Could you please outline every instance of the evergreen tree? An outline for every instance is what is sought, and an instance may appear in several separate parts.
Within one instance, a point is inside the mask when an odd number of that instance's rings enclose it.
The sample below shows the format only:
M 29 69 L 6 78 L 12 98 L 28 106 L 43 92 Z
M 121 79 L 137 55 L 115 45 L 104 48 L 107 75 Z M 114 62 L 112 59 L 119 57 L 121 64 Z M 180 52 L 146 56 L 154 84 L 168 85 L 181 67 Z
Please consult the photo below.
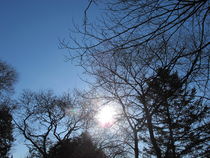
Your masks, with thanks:
M 1 61 L 0 62 L 0 157 L 3 158 L 8 158 L 8 154 L 11 147 L 11 144 L 13 140 L 13 136 L 12 134 L 13 130 L 11 109 L 11 100 L 9 96 L 10 93 L 13 89 L 14 82 L 16 81 L 16 77 L 17 75 L 14 69 L 5 63 Z
M 150 135 L 149 139 L 145 139 L 146 142 L 149 142 L 149 148 L 145 148 L 146 152 L 157 156 L 157 150 L 160 150 L 159 157 L 167 157 L 174 158 L 187 156 L 198 157 L 200 156 L 205 157 L 210 157 L 209 151 L 210 131 L 210 126 L 208 117 L 209 113 L 209 107 L 203 103 L 202 99 L 196 99 L 196 89 L 187 89 L 180 79 L 177 73 L 170 74 L 171 71 L 160 68 L 157 72 L 156 76 L 149 78 L 147 83 L 148 87 L 146 93 L 146 103 L 148 106 L 149 112 L 149 116 L 151 120 L 151 126 L 148 126 Z M 150 138 L 153 134 L 154 138 Z
M 11 147 L 11 142 L 13 141 L 12 130 L 13 132 L 12 117 L 10 110 L 7 106 L 1 106 L 0 104 L 0 157 L 3 158 L 7 158 L 8 153 Z
M 49 153 L 49 158 L 106 158 L 105 154 L 99 149 L 94 145 L 88 134 L 84 133 L 80 136 L 72 139 L 67 139 L 54 145 L 50 150 Z

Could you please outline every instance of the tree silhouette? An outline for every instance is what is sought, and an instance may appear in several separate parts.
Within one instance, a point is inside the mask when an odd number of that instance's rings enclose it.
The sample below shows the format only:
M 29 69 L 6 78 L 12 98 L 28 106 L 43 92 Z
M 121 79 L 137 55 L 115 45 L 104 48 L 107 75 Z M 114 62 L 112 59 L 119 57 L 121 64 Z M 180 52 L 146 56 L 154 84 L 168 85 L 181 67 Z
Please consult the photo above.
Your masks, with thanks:
M 17 77 L 17 73 L 16 72 L 12 67 L 8 65 L 4 62 L 0 61 L 0 90 L 1 100 L 4 94 L 5 95 L 13 90 L 13 86 L 16 81 Z
M 71 32 L 70 39 L 71 42 L 64 40 L 60 42 L 62 48 L 67 48 L 70 52 L 69 59 L 77 61 L 84 69 L 87 73 L 96 79 L 91 84 L 92 87 L 101 98 L 118 102 L 123 112 L 124 123 L 122 123 L 124 131 L 129 139 L 125 144 L 129 147 L 133 155 L 137 158 L 142 154 L 140 145 L 144 139 L 145 134 L 149 134 L 149 140 L 145 140 L 145 147 L 147 150 L 148 157 L 155 153 L 157 157 L 162 157 L 166 155 L 171 155 L 174 147 L 168 147 L 168 152 L 165 145 L 159 143 L 160 139 L 157 142 L 157 132 L 163 131 L 161 135 L 167 140 L 166 136 L 168 133 L 164 135 L 165 129 L 157 130 L 160 128 L 153 125 L 156 109 L 151 113 L 149 104 L 147 100 L 152 93 L 147 92 L 149 85 L 149 80 L 157 74 L 158 68 L 162 68 L 179 74 L 180 85 L 182 90 L 186 85 L 186 92 L 179 93 L 185 97 L 176 97 L 178 103 L 190 108 L 194 104 L 199 106 L 201 111 L 205 112 L 204 108 L 209 102 L 209 72 L 210 67 L 209 60 L 210 37 L 209 24 L 209 0 L 195 0 L 191 1 L 183 0 L 172 1 L 164 0 L 112 0 L 104 1 L 90 0 L 85 11 L 85 29 L 77 27 L 75 30 L 79 35 L 80 39 Z M 88 15 L 87 12 L 93 3 L 102 4 L 106 9 L 98 21 L 92 25 L 87 19 Z M 184 149 L 176 148 L 177 155 L 184 155 Z M 180 116 L 185 117 L 184 109 L 179 109 Z M 188 96 L 192 96 L 192 103 L 187 104 L 184 100 L 190 100 Z M 206 114 L 197 116 L 205 122 Z M 204 136 L 208 131 L 204 125 L 202 128 Z M 184 146 L 192 151 L 194 147 L 189 147 Z M 189 87 L 195 87 L 196 93 Z M 159 97 L 163 102 L 165 98 L 160 96 Z M 172 140 L 164 142 L 170 144 Z M 190 140 L 188 136 L 185 141 Z M 174 105 L 171 101 L 169 105 Z M 148 146 L 152 146 L 151 151 Z M 193 108 L 195 111 L 200 109 Z M 204 149 L 201 153 L 205 153 Z M 186 153 L 194 154 L 186 151 Z
M 102 150 L 98 149 L 93 143 L 90 137 L 87 133 L 84 133 L 78 137 L 72 139 L 68 139 L 64 140 L 61 142 L 59 142 L 52 147 L 49 152 L 49 158 L 106 158 L 106 157 Z
M 14 139 L 13 138 L 13 132 L 12 117 L 11 113 L 10 108 L 1 104 L 0 107 L 0 156 L 1 158 L 5 158 L 9 157 L 7 156 L 9 151 L 11 147 L 11 144 Z
M 17 109 L 16 114 L 14 120 L 16 126 L 19 132 L 25 139 L 30 152 L 30 156 L 48 158 L 48 151 L 51 145 L 55 142 L 59 142 L 70 138 L 73 134 L 77 136 L 84 127 L 84 123 L 87 113 L 82 108 L 78 100 L 68 94 L 65 94 L 61 96 L 57 96 L 51 91 L 33 92 L 29 91 L 25 91 L 22 95 L 19 100 L 19 109 Z
M 160 62 L 165 62 L 164 54 L 168 54 L 167 61 L 172 63 L 184 74 L 186 79 L 192 79 L 204 93 L 208 91 L 209 75 L 209 56 L 210 36 L 209 23 L 210 19 L 209 8 L 209 0 L 177 0 L 173 1 L 165 0 L 113 0 L 104 1 L 90 0 L 85 12 L 85 29 L 76 27 L 74 32 L 71 32 L 70 40 L 71 42 L 64 40 L 60 42 L 62 48 L 65 48 L 72 51 L 76 51 L 76 53 L 71 53 L 69 58 L 83 60 L 79 62 L 85 69 L 89 71 L 88 66 L 97 55 L 118 53 L 131 54 L 134 52 L 138 52 L 145 61 L 150 60 L 154 61 L 157 57 Z M 88 16 L 87 12 L 95 2 L 96 3 L 105 9 L 104 14 L 99 14 L 99 20 L 95 22 L 87 21 Z M 145 48 L 145 46 L 153 51 L 147 51 L 148 55 L 146 56 L 140 51 Z M 79 39 L 77 35 L 73 36 L 75 31 L 84 38 Z M 163 47 L 171 47 L 169 51 L 165 51 Z M 159 47 L 154 47 L 155 43 L 159 43 Z
M 86 45 L 90 50 L 92 47 L 96 47 L 100 45 L 107 44 L 106 42 L 111 42 L 111 49 L 125 49 L 137 47 L 142 44 L 157 39 L 158 36 L 162 36 L 163 34 L 167 34 L 167 40 L 176 40 L 172 37 L 183 37 L 182 35 L 178 35 L 180 32 L 185 34 L 187 36 L 193 33 L 194 38 L 197 34 L 197 42 L 201 42 L 200 44 L 200 48 L 203 49 L 209 45 L 209 39 L 205 39 L 205 36 L 209 37 L 208 29 L 209 23 L 208 24 L 209 16 L 209 0 L 178 0 L 174 1 L 162 0 L 140 0 L 142 1 L 134 0 L 110 0 L 106 1 L 90 0 L 87 7 L 84 12 L 84 20 L 85 30 L 80 32 L 85 34 L 91 39 L 96 40 L 96 43 L 88 44 L 88 40 Z M 87 12 L 94 3 L 100 5 L 101 3 L 103 8 L 106 8 L 105 13 L 106 16 L 101 15 L 102 20 L 98 21 L 96 25 L 91 25 L 90 21 L 88 22 L 88 17 Z M 108 51 L 110 47 L 106 47 L 106 51 Z M 98 28 L 94 28 L 94 26 L 98 26 Z M 94 31 L 91 29 L 99 29 Z
M 177 73 L 170 74 L 171 71 L 160 68 L 157 71 L 157 75 L 150 77 L 147 82 L 148 87 L 145 91 L 145 95 L 139 98 L 144 105 L 145 116 L 147 121 L 146 120 L 146 125 L 148 129 L 149 133 L 149 139 L 142 138 L 147 142 L 149 141 L 149 148 L 145 148 L 147 153 L 157 156 L 158 158 L 165 157 L 175 158 L 180 157 L 186 156 L 199 157 L 209 157 L 209 147 L 208 143 L 210 139 L 209 133 L 210 133 L 209 127 L 210 123 L 208 119 L 209 111 L 208 105 L 203 103 L 202 99 L 196 98 L 196 89 L 187 89 L 186 87 L 178 77 Z
M 0 157 L 5 158 L 7 158 L 12 144 L 13 138 L 13 133 L 12 114 L 11 112 L 12 108 L 12 104 L 11 99 L 9 96 L 11 93 L 13 89 L 13 86 L 16 80 L 17 76 L 17 75 L 14 69 L 5 63 L 1 61 L 0 62 Z

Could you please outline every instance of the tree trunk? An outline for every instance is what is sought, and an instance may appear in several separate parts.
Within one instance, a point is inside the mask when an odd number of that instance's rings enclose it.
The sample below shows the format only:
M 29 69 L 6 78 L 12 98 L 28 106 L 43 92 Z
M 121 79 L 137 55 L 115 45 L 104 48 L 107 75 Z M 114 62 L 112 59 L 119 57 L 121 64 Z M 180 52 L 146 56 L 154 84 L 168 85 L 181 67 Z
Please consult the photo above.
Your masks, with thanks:
M 167 115 L 168 119 L 167 117 L 169 126 L 170 138 L 170 144 L 169 142 L 170 147 L 172 150 L 172 158 L 176 158 L 176 154 L 174 140 L 172 126 L 172 120 L 171 119 L 169 110 L 168 105 L 166 105 L 167 107 Z
M 162 156 L 161 157 L 161 152 L 160 148 L 159 148 L 155 138 L 154 135 L 153 127 L 152 122 L 151 115 L 150 115 L 148 110 L 146 106 L 145 109 L 146 115 L 148 130 L 149 128 L 150 139 L 154 148 L 157 158 L 161 158 Z
M 138 141 L 138 137 L 136 129 L 134 131 L 134 148 L 135 158 L 139 158 L 139 154 Z

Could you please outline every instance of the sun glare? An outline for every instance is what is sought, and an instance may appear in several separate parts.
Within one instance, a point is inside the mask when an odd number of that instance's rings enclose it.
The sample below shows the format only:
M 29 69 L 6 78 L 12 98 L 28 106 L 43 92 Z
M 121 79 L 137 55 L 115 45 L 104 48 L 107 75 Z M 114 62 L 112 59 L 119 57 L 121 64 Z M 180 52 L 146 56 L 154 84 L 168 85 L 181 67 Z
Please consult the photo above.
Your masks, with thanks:
M 114 123 L 115 122 L 115 118 L 116 112 L 114 108 L 115 107 L 110 106 L 107 106 L 103 107 L 103 108 L 99 110 L 98 115 L 97 113 L 96 118 L 99 123 L 99 125 L 105 128 L 111 127 Z

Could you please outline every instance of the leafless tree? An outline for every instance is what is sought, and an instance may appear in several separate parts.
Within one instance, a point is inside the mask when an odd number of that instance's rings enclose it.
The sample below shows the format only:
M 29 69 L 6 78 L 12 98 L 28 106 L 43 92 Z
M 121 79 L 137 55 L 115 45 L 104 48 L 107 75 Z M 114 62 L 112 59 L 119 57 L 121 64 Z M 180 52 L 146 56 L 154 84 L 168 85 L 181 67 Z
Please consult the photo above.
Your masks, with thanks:
M 127 144 L 133 149 L 133 153 L 136 158 L 141 156 L 139 144 L 145 133 L 148 134 L 152 127 L 145 128 L 145 123 L 148 125 L 149 120 L 145 116 L 145 104 L 137 98 L 145 95 L 145 88 L 149 77 L 156 75 L 159 68 L 170 70 L 171 73 L 178 72 L 182 84 L 186 85 L 187 88 L 192 87 L 196 87 L 197 91 L 196 97 L 209 102 L 209 75 L 210 69 L 209 54 L 210 36 L 209 23 L 210 19 L 209 12 L 209 0 L 196 0 L 188 1 L 182 0 L 178 1 L 158 0 L 145 0 L 141 1 L 131 0 L 112 0 L 104 2 L 91 0 L 85 12 L 85 16 L 87 16 L 87 11 L 94 2 L 105 6 L 104 16 L 102 15 L 95 25 L 89 23 L 85 21 L 85 29 L 80 28 L 76 28 L 77 33 L 82 37 L 80 41 L 73 36 L 70 36 L 70 42 L 65 40 L 61 41 L 61 47 L 70 50 L 70 54 L 69 59 L 74 59 L 83 67 L 88 74 L 93 76 L 95 80 L 92 85 L 98 92 L 104 98 L 117 101 L 121 106 L 128 130 L 132 141 Z M 157 146 L 153 141 L 153 147 Z M 156 150 L 156 154 L 160 153 Z M 150 135 L 150 138 L 155 136 Z
M 123 143 L 130 147 L 133 151 L 133 155 L 137 158 L 144 155 L 142 149 L 140 148 L 140 144 L 142 145 L 143 138 L 148 134 L 148 130 L 152 130 L 151 126 L 148 126 L 148 117 L 145 117 L 145 103 L 141 100 L 139 100 L 139 97 L 145 96 L 145 88 L 149 77 L 156 74 L 158 68 L 163 67 L 164 69 L 168 69 L 172 72 L 179 71 L 179 68 L 183 68 L 183 65 L 187 66 L 187 63 L 182 63 L 175 61 L 177 57 L 177 53 L 173 46 L 171 46 L 165 41 L 159 42 L 153 42 L 153 46 L 144 45 L 139 50 L 131 52 L 112 52 L 100 53 L 96 52 L 88 57 L 89 61 L 82 63 L 87 73 L 95 77 L 95 82 L 92 84 L 94 89 L 97 91 L 101 98 L 104 98 L 108 100 L 113 100 L 117 102 L 121 106 L 122 112 L 121 116 L 126 123 L 123 124 L 125 128 L 120 131 L 127 133 L 127 137 L 130 140 Z M 180 76 L 182 84 L 186 84 L 190 83 L 191 78 L 191 74 L 181 69 L 182 74 Z M 151 140 L 155 140 L 155 134 L 151 132 L 153 136 L 149 135 Z M 153 141 L 153 146 L 155 143 L 157 141 Z M 155 153 L 161 153 L 159 150 Z M 209 100 L 209 97 L 204 99 Z M 155 120 L 149 120 L 153 122 Z M 163 157 L 160 154 L 159 157 Z
M 54 143 L 68 139 L 73 136 L 78 135 L 82 130 L 84 126 L 84 120 L 86 116 L 85 110 L 80 106 L 79 101 L 67 94 L 60 97 L 56 96 L 50 91 L 46 91 L 35 93 L 36 92 L 25 91 L 19 101 L 19 107 L 17 112 L 16 112 L 14 121 L 16 126 L 20 133 L 25 139 L 31 152 L 36 156 L 46 158 L 48 157 L 48 150 Z
M 87 19 L 84 21 L 85 29 L 80 28 L 76 28 L 76 32 L 83 38 L 79 39 L 74 38 L 73 34 L 70 35 L 70 41 L 65 40 L 61 41 L 61 47 L 71 50 L 76 50 L 77 53 L 70 53 L 71 59 L 77 57 L 84 59 L 81 64 L 85 61 L 89 60 L 87 56 L 91 56 L 97 52 L 98 54 L 107 53 L 126 53 L 137 52 L 142 53 L 141 49 L 143 45 L 148 45 L 148 47 L 152 47 L 156 41 L 167 41 L 176 51 L 168 52 L 166 53 L 173 53 L 174 58 L 170 62 L 181 65 L 183 70 L 186 75 L 185 79 L 187 80 L 192 74 L 198 78 L 190 78 L 201 87 L 203 92 L 206 93 L 205 87 L 207 87 L 209 79 L 209 63 L 210 27 L 209 4 L 209 0 L 194 0 L 190 1 L 186 0 L 178 0 L 174 1 L 162 0 L 145 0 L 141 1 L 131 0 L 114 0 L 104 1 L 90 0 L 88 6 L 84 12 L 86 17 L 88 17 L 88 11 L 94 3 L 95 3 L 105 9 L 102 15 L 97 20 L 94 25 L 87 21 Z M 152 50 L 155 51 L 163 63 L 162 53 L 164 52 L 157 50 Z M 148 54 L 150 59 L 153 56 Z M 147 51 L 148 53 L 152 51 Z
M 163 152 L 161 156 L 161 151 L 158 145 L 157 136 L 154 129 L 158 128 L 158 126 L 163 126 L 163 123 L 152 124 L 156 121 L 153 117 L 156 113 L 153 107 L 148 107 L 147 104 L 151 104 L 151 102 L 141 98 L 148 98 L 146 93 L 148 85 L 147 84 L 151 76 L 156 76 L 158 68 L 163 67 L 163 69 L 170 70 L 171 72 L 175 72 L 179 69 L 176 68 L 179 67 L 178 63 L 175 64 L 171 62 L 174 58 L 174 56 L 170 56 L 166 53 L 162 55 L 162 62 L 156 55 L 157 51 L 153 51 L 153 55 L 150 59 L 146 51 L 152 51 L 155 47 L 151 48 L 146 47 L 143 49 L 141 49 L 141 53 L 137 52 L 133 52 L 129 54 L 117 53 L 110 54 L 112 53 L 95 54 L 95 56 L 92 56 L 92 61 L 87 70 L 87 72 L 95 77 L 95 81 L 93 87 L 97 92 L 101 98 L 112 101 L 116 101 L 121 107 L 122 112 L 120 116 L 122 119 L 117 122 L 120 127 L 120 131 L 124 133 L 123 137 L 128 139 L 127 140 L 123 139 L 116 139 L 112 141 L 118 142 L 122 141 L 125 145 L 129 146 L 133 154 L 136 158 L 144 155 L 144 153 L 140 147 L 142 145 L 149 145 L 142 142 L 146 140 L 146 136 L 150 133 L 149 137 L 149 141 L 156 150 L 156 156 L 163 157 L 164 153 Z M 197 114 L 200 114 L 199 110 L 205 113 L 204 117 L 197 117 L 202 120 L 200 121 L 205 123 L 206 115 L 209 112 L 198 102 L 193 104 L 200 107 Z M 185 114 L 187 118 L 188 113 L 182 109 L 176 109 L 177 114 L 177 118 L 185 117 Z M 180 84 L 186 86 L 186 90 L 190 87 L 186 81 L 186 74 L 180 76 Z M 188 100 L 181 100 L 184 96 L 180 95 L 178 99 L 181 103 L 178 103 L 184 106 L 184 101 Z M 202 98 L 208 102 L 209 102 L 209 98 L 204 98 L 203 96 L 195 95 L 196 98 Z M 206 128 L 208 126 L 207 122 L 202 128 L 204 131 L 204 133 L 208 132 Z M 166 46 L 165 51 L 174 50 Z M 201 144 L 203 143 L 205 144 L 208 139 L 201 140 Z M 186 93 L 184 97 L 190 97 L 192 95 L 186 96 Z M 108 142 L 113 139 L 104 140 Z M 159 105 L 156 100 L 152 102 L 154 102 Z M 184 127 L 180 127 L 178 129 L 180 130 Z M 187 140 L 187 133 L 185 137 Z M 190 150 L 187 152 L 189 155 Z M 173 107 L 175 103 L 171 105 Z M 160 106 L 164 106 L 161 103 Z M 151 61 L 155 60 L 155 62 Z M 159 95 L 159 99 L 161 99 Z
M 129 137 L 126 138 L 126 132 L 122 132 L 122 130 L 127 129 L 127 123 L 122 115 L 123 115 L 121 111 L 118 106 L 114 106 L 115 103 L 99 95 L 93 89 L 92 91 L 88 91 L 84 93 L 79 92 L 78 95 L 83 98 L 83 102 L 85 102 L 85 106 L 87 111 L 88 111 L 88 117 L 86 121 L 86 125 L 85 128 L 87 131 L 91 136 L 92 140 L 96 146 L 100 149 L 110 158 L 117 158 L 115 157 L 123 158 L 127 158 L 130 152 L 130 147 L 125 144 L 130 142 Z M 112 107 L 114 111 L 110 111 L 110 113 L 114 112 L 112 123 L 107 123 L 107 125 L 100 122 L 97 117 L 98 115 L 101 111 L 99 111 L 105 107 L 103 106 L 110 106 Z M 106 121 L 106 118 L 99 118 L 101 119 L 105 119 Z M 106 117 L 105 114 L 104 117 Z M 114 108 L 119 108 L 117 109 Z

